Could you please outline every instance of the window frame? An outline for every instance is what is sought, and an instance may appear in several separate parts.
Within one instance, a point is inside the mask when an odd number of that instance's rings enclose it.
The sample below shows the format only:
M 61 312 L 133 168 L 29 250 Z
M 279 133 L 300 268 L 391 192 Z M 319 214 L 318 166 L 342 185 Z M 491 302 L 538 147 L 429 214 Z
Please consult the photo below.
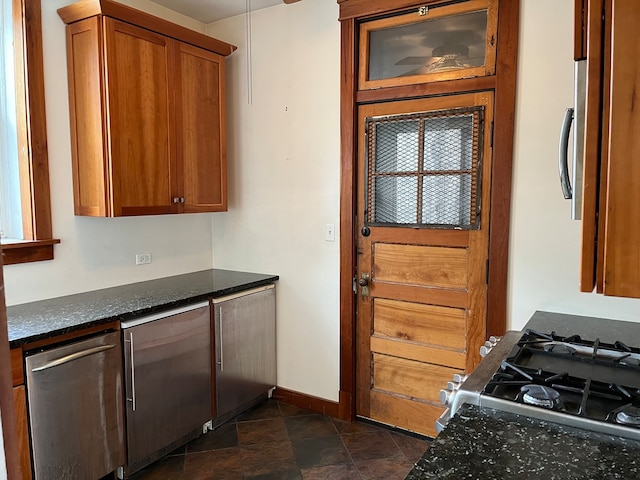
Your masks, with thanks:
M 2 257 L 4 265 L 50 260 L 54 257 L 53 246 L 61 241 L 53 238 L 52 230 L 45 103 L 42 34 L 41 0 L 12 0 L 12 10 L 14 30 L 14 41 L 18 146 L 23 233 L 24 240 L 2 243 Z

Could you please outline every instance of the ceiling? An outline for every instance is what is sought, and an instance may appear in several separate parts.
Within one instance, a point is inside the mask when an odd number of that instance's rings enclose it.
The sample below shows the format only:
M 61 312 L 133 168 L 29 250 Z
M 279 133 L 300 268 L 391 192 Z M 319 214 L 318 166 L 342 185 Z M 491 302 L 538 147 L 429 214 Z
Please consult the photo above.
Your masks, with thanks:
M 207 24 L 213 22 L 226 18 L 244 14 L 248 3 L 251 11 L 283 4 L 283 0 L 151 0 L 153 2 Z

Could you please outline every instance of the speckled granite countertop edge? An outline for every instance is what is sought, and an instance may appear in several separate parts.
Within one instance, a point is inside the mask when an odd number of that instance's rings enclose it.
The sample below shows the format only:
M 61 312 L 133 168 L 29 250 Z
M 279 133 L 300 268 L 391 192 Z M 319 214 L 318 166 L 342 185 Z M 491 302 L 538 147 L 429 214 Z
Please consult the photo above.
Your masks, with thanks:
M 119 321 L 129 320 L 146 315 L 170 310 L 211 298 L 218 298 L 270 284 L 278 280 L 278 275 L 234 271 L 230 270 L 211 269 L 201 271 L 86 292 L 7 307 L 9 340 L 10 348 L 22 347 L 28 344 L 85 329 Z
M 571 480 L 634 479 L 640 478 L 640 442 L 619 437 L 597 433 L 482 407 L 463 405 L 436 439 L 404 480 L 458 480 L 464 478 L 490 480 L 501 480 L 507 478 L 528 479 Z

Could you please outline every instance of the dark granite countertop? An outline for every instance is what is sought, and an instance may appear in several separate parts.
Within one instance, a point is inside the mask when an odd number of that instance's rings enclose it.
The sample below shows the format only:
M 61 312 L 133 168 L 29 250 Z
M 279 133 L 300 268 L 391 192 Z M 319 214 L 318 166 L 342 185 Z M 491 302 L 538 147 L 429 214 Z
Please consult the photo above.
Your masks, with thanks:
M 501 479 L 590 480 L 619 479 L 640 479 L 640 442 L 569 427 L 478 406 L 463 405 L 408 475 L 405 480 L 452 479 Z
M 541 311 L 536 311 L 524 327 L 543 332 L 555 331 L 558 335 L 567 336 L 578 334 L 585 340 L 594 340 L 598 338 L 605 343 L 613 343 L 617 341 L 621 341 L 630 346 L 640 346 L 640 323 L 592 317 Z
M 179 307 L 211 297 L 220 297 L 272 283 L 279 279 L 277 275 L 261 274 L 214 269 L 174 276 L 33 302 L 7 307 L 9 340 L 11 349 L 28 343 L 115 321 L 128 320 L 143 315 Z

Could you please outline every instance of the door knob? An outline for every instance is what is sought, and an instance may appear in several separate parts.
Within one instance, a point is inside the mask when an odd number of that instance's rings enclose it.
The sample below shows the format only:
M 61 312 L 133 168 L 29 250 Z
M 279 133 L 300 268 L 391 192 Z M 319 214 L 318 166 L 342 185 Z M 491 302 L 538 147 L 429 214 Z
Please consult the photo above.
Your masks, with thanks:
M 368 273 L 362 273 L 360 279 L 358 279 L 358 284 L 360 285 L 361 289 L 361 293 L 362 297 L 368 297 L 369 295 L 369 284 L 370 274 Z

